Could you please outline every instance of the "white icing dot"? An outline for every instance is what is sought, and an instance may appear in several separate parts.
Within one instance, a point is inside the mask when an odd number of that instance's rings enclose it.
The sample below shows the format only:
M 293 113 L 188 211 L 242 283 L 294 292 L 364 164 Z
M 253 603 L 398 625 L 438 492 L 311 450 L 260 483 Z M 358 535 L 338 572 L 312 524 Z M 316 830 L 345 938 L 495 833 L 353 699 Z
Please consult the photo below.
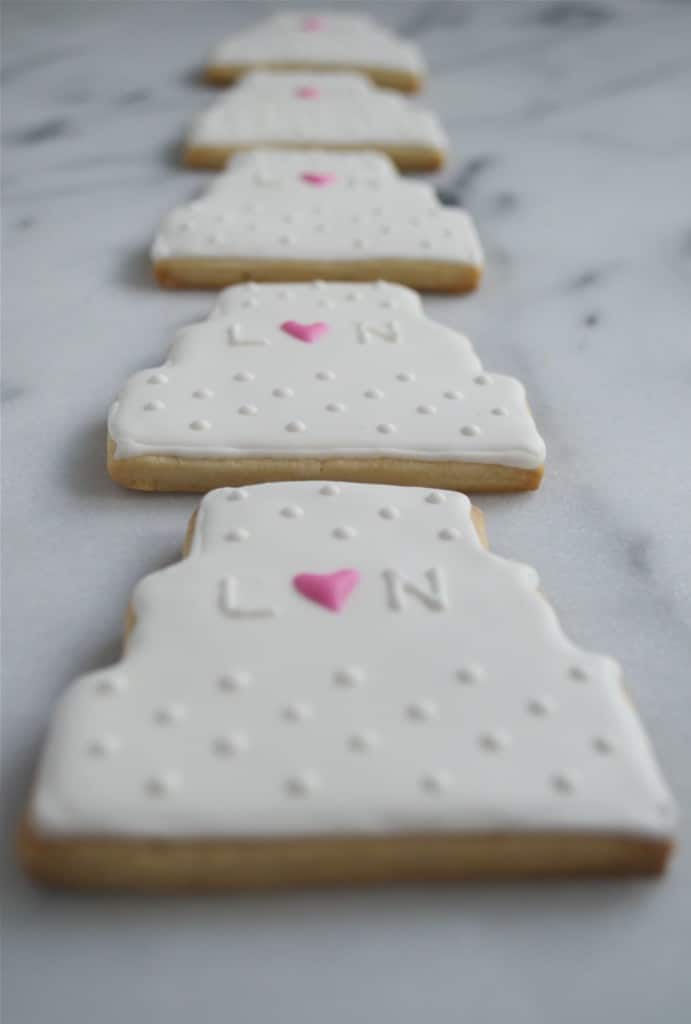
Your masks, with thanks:
M 367 246 L 367 241 L 361 238 L 353 239 L 353 248 L 360 250 L 364 250 Z
M 247 540 L 250 536 L 250 531 L 242 527 L 232 528 L 225 536 L 225 539 L 232 542 L 241 542 Z
M 610 740 L 605 737 L 599 736 L 593 739 L 592 744 L 594 750 L 598 753 L 603 755 L 607 755 L 612 753 L 614 749 L 613 745 Z
M 588 673 L 581 666 L 576 665 L 569 667 L 569 675 L 571 679 L 580 682 L 588 681 Z
M 448 790 L 451 784 L 451 775 L 445 771 L 435 771 L 423 775 L 420 780 L 420 786 L 423 791 L 429 795 L 434 796 L 440 795 L 447 790 Z
M 378 513 L 380 517 L 388 520 L 392 520 L 400 518 L 400 511 L 397 507 L 393 506 L 386 506 L 379 509 Z
M 397 432 L 397 428 L 394 424 L 390 423 L 382 423 L 377 426 L 377 432 L 384 434 L 391 434 Z
M 169 379 L 167 375 L 162 373 L 155 373 L 147 378 L 147 383 L 152 385 L 156 385 L 163 384 L 167 383 Z
M 121 676 L 112 675 L 100 677 L 94 682 L 94 689 L 98 694 L 106 696 L 121 692 L 126 689 L 127 685 L 125 679 Z
M 244 690 L 251 685 L 251 674 L 247 671 L 240 668 L 219 677 L 218 682 L 218 687 L 225 692 L 236 692 Z
M 332 532 L 332 536 L 337 539 L 351 539 L 357 536 L 357 532 L 353 527 L 347 526 L 337 526 Z
M 482 432 L 479 426 L 472 424 L 467 424 L 460 429 L 460 433 L 466 436 L 470 437 L 479 435 Z
M 490 382 L 490 378 L 484 374 L 480 374 L 474 378 L 474 384 L 481 386 L 487 386 Z
M 465 685 L 473 685 L 481 682 L 485 677 L 485 671 L 480 665 L 474 664 L 466 664 L 457 670 L 456 677 L 458 681 Z
M 554 712 L 556 705 L 555 701 L 549 696 L 531 698 L 526 705 L 528 711 L 537 717 L 544 717 Z
M 180 703 L 171 703 L 157 708 L 154 712 L 153 717 L 156 722 L 161 725 L 172 725 L 180 722 L 186 717 L 186 709 L 184 705 Z
M 364 683 L 366 679 L 366 673 L 360 666 L 347 666 L 335 671 L 333 675 L 333 680 L 336 685 L 347 688 L 355 687 Z
M 159 411 L 165 409 L 165 402 L 158 400 L 154 400 L 146 403 L 143 407 L 145 411 Z
M 320 370 L 315 375 L 316 379 L 323 381 L 329 381 L 334 380 L 336 375 L 333 371 L 329 370 Z
M 438 491 L 432 491 L 427 494 L 425 498 L 425 502 L 432 504 L 443 504 L 446 500 L 446 496 Z
M 214 397 L 214 392 L 212 389 L 205 387 L 197 389 L 193 393 L 193 397 L 197 399 L 208 399 Z
M 464 397 L 462 392 L 458 390 L 448 390 L 444 392 L 444 397 L 449 400 L 459 400 Z
M 428 250 L 432 247 L 430 240 L 426 239 L 422 239 L 419 243 L 421 249 Z
M 302 772 L 289 777 L 285 783 L 285 790 L 290 796 L 299 797 L 306 797 L 315 792 L 319 788 L 320 782 L 319 777 L 314 772 Z
M 299 420 L 295 420 L 290 422 L 285 426 L 285 430 L 289 432 L 303 432 L 307 429 L 305 423 Z
M 406 714 L 409 719 L 419 722 L 424 721 L 429 721 L 436 717 L 438 713 L 437 705 L 432 700 L 422 699 L 411 703 L 406 709 Z
M 283 398 L 291 397 L 294 395 L 294 391 L 289 387 L 281 386 L 273 389 L 272 393 L 274 397 Z
M 491 414 L 499 417 L 508 415 L 507 409 L 503 407 L 496 407 L 491 409 Z
M 329 402 L 325 407 L 326 411 L 330 412 L 335 413 L 345 412 L 347 408 L 345 404 L 341 402 Z
M 208 430 L 212 427 L 210 421 L 203 419 L 193 420 L 189 425 L 190 429 L 197 431 L 203 431 Z
M 116 753 L 121 747 L 121 741 L 119 737 L 111 734 L 107 734 L 91 741 L 87 747 L 87 751 L 91 756 L 100 758 L 110 756 Z
M 148 794 L 153 797 L 164 797 L 172 794 L 175 790 L 179 789 L 182 783 L 182 778 L 179 773 L 172 771 L 168 771 L 152 775 L 145 783 L 145 788 Z
M 247 490 L 240 488 L 242 489 L 234 489 L 227 492 L 226 496 L 227 500 L 232 501 L 236 501 L 245 500 L 249 497 L 249 493 Z
M 243 300 L 240 304 L 242 308 L 254 308 L 259 306 L 259 301 L 255 298 L 248 298 Z
M 300 506 L 294 505 L 286 506 L 281 509 L 281 514 L 283 517 L 292 519 L 301 518 L 304 514 L 304 510 Z
M 328 483 L 321 487 L 319 493 L 325 496 L 336 496 L 340 494 L 340 488 L 335 484 Z
M 296 701 L 290 703 L 283 708 L 281 712 L 281 717 L 288 722 L 301 722 L 306 721 L 313 717 L 314 712 L 312 706 L 306 702 Z
M 251 415 L 255 415 L 258 413 L 258 409 L 255 405 L 251 404 L 243 404 L 237 410 L 240 415 L 250 416 Z
M 439 539 L 446 541 L 453 541 L 458 539 L 462 536 L 460 530 L 454 527 L 448 527 L 450 528 L 445 528 L 439 531 L 438 535 Z
M 478 741 L 481 747 L 487 751 L 492 752 L 498 752 L 505 749 L 510 745 L 511 739 L 508 733 L 503 730 L 492 730 L 481 734 Z
M 405 371 L 397 374 L 396 379 L 401 382 L 413 382 L 416 380 L 416 376 L 413 372 L 409 371 Z
M 293 235 L 286 233 L 279 236 L 278 240 L 281 245 L 288 246 L 292 245 L 296 239 Z
M 551 781 L 551 785 L 555 791 L 563 795 L 569 795 L 575 790 L 576 786 L 575 781 L 571 776 L 561 773 L 557 773 L 552 776 Z
M 420 414 L 435 414 L 437 410 L 435 406 L 430 404 L 422 404 L 417 407 L 417 412 Z
M 238 371 L 234 376 L 233 380 L 240 382 L 249 382 L 255 380 L 255 374 L 249 371 Z
M 379 743 L 379 736 L 374 730 L 364 730 L 353 734 L 347 739 L 347 745 L 350 750 L 359 753 L 367 753 L 374 749 Z
M 219 756 L 226 757 L 233 757 L 242 753 L 248 749 L 249 745 L 249 740 L 244 733 L 234 733 L 224 734 L 215 738 L 212 743 L 213 752 Z
M 375 388 L 369 388 L 364 393 L 364 397 L 371 399 L 380 399 L 384 398 L 384 393 L 382 390 Z

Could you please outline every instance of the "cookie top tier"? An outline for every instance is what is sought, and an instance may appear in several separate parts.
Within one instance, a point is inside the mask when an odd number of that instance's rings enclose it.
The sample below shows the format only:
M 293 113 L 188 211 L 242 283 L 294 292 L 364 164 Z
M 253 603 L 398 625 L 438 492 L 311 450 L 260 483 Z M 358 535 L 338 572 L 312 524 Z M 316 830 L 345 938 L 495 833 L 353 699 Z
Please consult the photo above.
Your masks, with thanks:
M 121 662 L 75 681 L 59 703 L 31 801 L 31 823 L 43 833 L 154 837 L 394 834 L 560 831 L 666 837 L 672 830 L 674 807 L 612 660 L 586 652 L 567 639 L 541 593 L 535 571 L 487 552 L 476 537 L 466 496 L 417 488 L 319 482 L 271 484 L 210 493 L 201 504 L 188 558 L 139 582 L 133 597 L 134 627 Z

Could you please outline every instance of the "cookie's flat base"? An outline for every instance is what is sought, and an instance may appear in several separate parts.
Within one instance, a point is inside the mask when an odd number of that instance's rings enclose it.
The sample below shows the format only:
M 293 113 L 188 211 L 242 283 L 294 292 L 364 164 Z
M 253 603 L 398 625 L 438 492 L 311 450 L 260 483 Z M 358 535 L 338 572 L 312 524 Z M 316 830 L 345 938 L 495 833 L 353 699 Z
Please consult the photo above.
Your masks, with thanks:
M 154 261 L 155 277 L 161 286 L 171 288 L 219 288 L 243 282 L 292 282 L 320 280 L 374 282 L 381 280 L 406 285 L 416 290 L 445 293 L 462 293 L 474 290 L 479 286 L 482 276 L 482 268 L 476 265 L 447 262 L 388 259 L 370 260 L 296 260 L 233 259 L 202 257 L 174 257 Z
M 376 151 L 387 155 L 400 170 L 414 172 L 432 172 L 441 169 L 445 163 L 445 153 L 440 150 L 423 146 L 403 145 L 395 145 L 373 142 L 362 144 L 330 144 L 318 141 L 308 142 L 297 142 L 289 140 L 233 145 L 212 145 L 188 144 L 184 151 L 184 162 L 188 167 L 198 169 L 223 169 L 230 158 L 241 152 L 253 149 L 260 145 L 262 149 L 317 149 L 321 151 L 350 152 Z
M 583 834 L 446 835 L 352 836 L 295 839 L 271 838 L 256 840 L 198 840 L 194 841 L 96 838 L 52 838 L 40 836 L 25 822 L 20 837 L 20 854 L 25 870 L 35 880 L 52 885 L 77 888 L 189 890 L 269 888 L 284 887 L 503 879 L 526 879 L 637 875 L 659 875 L 663 870 L 673 845 L 669 841 L 613 835 Z
M 238 458 L 190 458 L 166 455 L 143 455 L 121 459 L 115 458 L 115 443 L 108 437 L 108 472 L 114 481 L 130 489 L 149 491 L 177 491 L 202 493 L 220 487 L 289 480 L 335 480 L 351 482 L 398 484 L 471 492 L 510 492 L 534 490 L 539 487 L 543 474 L 543 468 L 530 469 L 470 462 L 432 461 L 392 458 L 266 458 L 261 456 Z
M 293 71 L 355 72 L 367 75 L 376 85 L 405 92 L 418 92 L 424 83 L 422 77 L 408 70 L 365 66 L 346 63 L 340 64 L 313 62 L 266 61 L 243 64 L 221 65 L 208 65 L 203 73 L 207 82 L 217 85 L 226 85 L 232 83 L 238 78 L 252 70 Z

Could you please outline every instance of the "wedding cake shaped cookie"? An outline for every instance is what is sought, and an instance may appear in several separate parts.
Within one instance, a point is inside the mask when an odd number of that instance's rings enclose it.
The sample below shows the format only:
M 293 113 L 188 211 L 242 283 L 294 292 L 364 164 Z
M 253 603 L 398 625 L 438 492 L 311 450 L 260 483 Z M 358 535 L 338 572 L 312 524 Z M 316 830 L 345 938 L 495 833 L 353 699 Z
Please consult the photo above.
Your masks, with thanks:
M 237 286 L 222 295 L 210 320 L 181 329 L 164 365 L 143 370 L 128 379 L 109 416 L 109 472 L 116 481 L 136 489 L 205 491 L 222 485 L 319 477 L 492 491 L 536 489 L 543 473 L 545 450 L 529 410 L 522 385 L 512 378 L 485 372 L 467 337 L 424 316 L 417 295 L 399 286 L 323 284 Z
M 346 153 L 318 150 L 256 150 L 238 154 L 227 170 L 216 176 L 201 198 L 178 207 L 165 218 L 153 243 L 152 258 L 158 283 L 171 287 L 219 287 L 247 280 L 272 281 L 328 279 L 365 281 L 383 279 L 423 290 L 461 293 L 478 287 L 484 259 L 472 220 L 464 210 L 443 206 L 429 184 L 402 179 L 386 156 L 369 152 Z
M 262 20 L 248 29 L 221 40 L 213 49 L 209 57 L 206 70 L 208 80 L 215 83 L 228 83 L 252 68 L 334 70 L 356 70 L 365 73 L 377 84 L 405 91 L 415 91 L 420 88 L 424 75 L 424 64 L 418 48 L 401 39 L 366 15 L 335 13 L 333 6 L 328 12 L 320 13 L 313 11 L 278 14 Z
M 33 788 L 21 842 L 24 866 L 37 879 L 63 885 L 199 888 L 482 877 L 658 873 L 673 846 L 674 806 L 614 662 L 573 645 L 540 592 L 535 571 L 486 552 L 478 537 L 478 522 L 465 495 L 426 489 L 310 481 L 214 491 L 205 498 L 190 531 L 189 554 L 182 562 L 142 579 L 133 593 L 127 649 L 118 663 L 75 680 L 59 702 Z
M 216 169 L 223 167 L 228 158 L 244 150 L 260 146 L 314 148 L 340 150 L 370 150 L 386 153 L 402 171 L 431 171 L 439 169 L 444 163 L 448 143 L 438 117 L 395 92 L 374 87 L 364 76 L 355 73 L 253 72 L 244 77 L 238 85 L 222 94 L 209 108 L 194 119 L 186 140 L 185 161 L 189 166 Z

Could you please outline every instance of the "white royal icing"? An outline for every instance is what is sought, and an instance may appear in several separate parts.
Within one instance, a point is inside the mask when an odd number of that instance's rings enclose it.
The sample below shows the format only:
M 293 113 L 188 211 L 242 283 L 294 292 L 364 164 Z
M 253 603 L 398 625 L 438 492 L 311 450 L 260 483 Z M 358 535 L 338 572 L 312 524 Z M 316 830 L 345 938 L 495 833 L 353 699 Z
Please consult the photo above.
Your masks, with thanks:
M 148 454 L 194 457 L 390 457 L 463 461 L 531 468 L 542 466 L 546 450 L 527 406 L 523 386 L 512 378 L 486 373 L 467 338 L 423 316 L 411 291 L 375 285 L 300 285 L 239 287 L 236 301 L 230 288 L 218 301 L 227 314 L 180 330 L 165 364 L 131 376 L 110 412 L 109 429 L 119 458 Z M 320 325 L 320 337 L 305 343 L 282 327 L 289 321 Z
M 422 302 L 418 293 L 412 289 L 402 285 L 381 281 L 364 285 L 347 282 L 317 281 L 306 284 L 279 284 L 250 282 L 227 287 L 219 293 L 209 316 L 231 316 L 236 313 L 241 315 L 247 310 L 292 300 L 298 295 L 311 316 L 316 319 L 327 311 L 336 308 L 351 309 L 366 296 L 380 311 L 403 310 L 415 314 L 423 314 Z
M 212 492 L 202 502 L 189 558 L 141 580 L 132 596 L 136 622 L 121 662 L 74 681 L 60 701 L 42 758 L 30 806 L 31 821 L 43 834 L 160 837 L 563 831 L 667 837 L 673 828 L 674 807 L 613 661 L 572 645 L 540 592 L 535 571 L 486 552 L 477 541 L 466 496 L 417 488 L 294 481 Z M 296 574 L 333 574 L 348 568 L 358 581 L 337 613 L 304 596 L 294 582 Z
M 354 73 L 254 72 L 243 78 L 239 85 L 226 91 L 204 112 L 194 119 L 187 138 L 188 146 L 248 147 L 266 144 L 303 144 L 337 146 L 369 146 L 373 148 L 395 145 L 445 152 L 448 144 L 439 119 L 431 112 L 417 108 L 413 102 L 390 90 L 378 89 L 364 76 Z
M 443 206 L 429 184 L 402 179 L 384 154 L 302 150 L 257 150 L 239 154 L 225 171 L 215 176 L 202 198 L 175 208 L 164 220 L 156 236 L 151 253 L 154 262 L 171 258 L 298 260 L 355 260 L 400 259 L 418 262 L 439 261 L 482 268 L 482 251 L 472 220 L 464 210 Z M 313 185 L 303 175 L 327 176 L 328 185 Z
M 246 30 L 223 39 L 212 51 L 209 60 L 210 67 L 265 66 L 281 63 L 320 66 L 340 66 L 400 70 L 419 76 L 425 71 L 421 55 L 417 47 L 399 38 L 367 16 L 335 14 L 331 10 L 322 14 L 312 11 L 276 15 L 263 20 Z

